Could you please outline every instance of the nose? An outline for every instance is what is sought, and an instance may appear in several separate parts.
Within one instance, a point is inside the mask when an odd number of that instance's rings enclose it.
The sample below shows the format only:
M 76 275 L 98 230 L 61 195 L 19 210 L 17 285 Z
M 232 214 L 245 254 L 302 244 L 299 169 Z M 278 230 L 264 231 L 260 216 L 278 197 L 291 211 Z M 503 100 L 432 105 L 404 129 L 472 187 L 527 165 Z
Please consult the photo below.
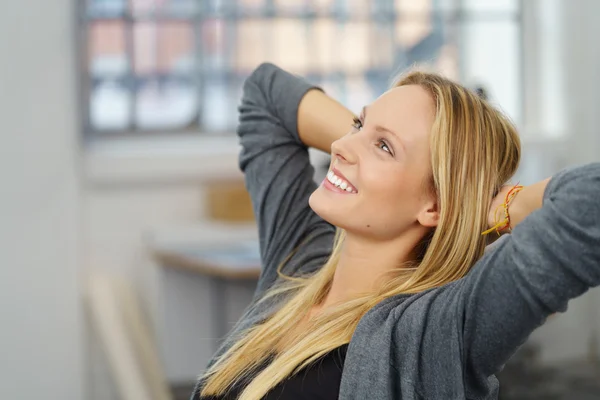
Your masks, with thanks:
M 355 147 L 351 142 L 350 144 L 349 136 L 345 136 L 333 142 L 331 146 L 331 155 L 340 162 L 351 164 L 355 164 L 357 162 L 358 158 L 357 154 L 354 147 Z

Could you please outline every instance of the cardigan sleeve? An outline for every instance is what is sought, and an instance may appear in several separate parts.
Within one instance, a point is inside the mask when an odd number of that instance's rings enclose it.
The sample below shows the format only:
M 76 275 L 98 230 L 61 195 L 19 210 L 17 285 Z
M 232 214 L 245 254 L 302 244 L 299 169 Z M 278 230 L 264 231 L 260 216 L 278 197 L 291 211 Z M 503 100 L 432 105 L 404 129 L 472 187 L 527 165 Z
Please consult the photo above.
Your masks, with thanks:
M 262 265 L 262 270 L 258 285 L 259 294 L 270 287 L 278 278 L 277 268 L 288 256 L 302 244 L 302 265 L 296 263 L 283 272 L 289 275 L 297 275 L 312 272 L 324 262 L 329 254 L 335 229 L 315 214 L 309 206 L 308 198 L 317 187 L 313 177 L 315 171 L 309 161 L 308 149 L 300 140 L 297 127 L 298 104 L 307 92 L 318 88 L 272 64 L 265 63 L 259 66 L 245 81 L 239 113 L 238 134 L 242 149 L 239 158 L 239 165 L 245 176 L 246 186 L 250 194 L 258 227 Z
M 550 314 L 566 310 L 568 301 L 583 294 L 590 288 L 600 285 L 600 164 L 591 164 L 564 170 L 551 179 L 545 190 L 542 207 L 531 214 L 522 222 L 494 249 L 488 252 L 462 281 L 463 335 L 467 372 L 484 378 L 499 371 L 508 359 L 536 328 L 540 326 Z

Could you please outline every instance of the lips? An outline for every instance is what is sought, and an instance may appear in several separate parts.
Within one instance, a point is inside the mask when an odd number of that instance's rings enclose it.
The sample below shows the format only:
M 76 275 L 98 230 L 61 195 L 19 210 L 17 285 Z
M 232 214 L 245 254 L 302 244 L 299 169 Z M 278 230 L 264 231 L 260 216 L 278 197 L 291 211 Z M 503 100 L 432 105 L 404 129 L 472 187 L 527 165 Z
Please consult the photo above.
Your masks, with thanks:
M 358 192 L 356 188 L 338 169 L 332 168 L 328 173 L 326 179 L 333 186 L 341 191 L 344 191 L 348 193 L 356 193 Z

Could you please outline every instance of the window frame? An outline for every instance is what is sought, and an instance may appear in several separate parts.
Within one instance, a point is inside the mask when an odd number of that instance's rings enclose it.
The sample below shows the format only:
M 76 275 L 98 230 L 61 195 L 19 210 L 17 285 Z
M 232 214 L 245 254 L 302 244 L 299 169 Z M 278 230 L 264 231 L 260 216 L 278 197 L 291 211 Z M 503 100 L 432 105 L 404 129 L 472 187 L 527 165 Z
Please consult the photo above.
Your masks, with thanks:
M 89 118 L 90 101 L 85 81 L 89 75 L 87 36 L 89 20 L 85 17 L 86 5 L 84 0 L 77 0 L 77 26 L 79 33 L 77 40 L 77 45 L 79 64 L 77 69 L 79 86 L 80 106 L 80 123 L 85 151 L 84 168 L 84 175 L 91 183 L 106 186 L 137 183 L 141 184 L 188 183 L 216 179 L 237 179 L 241 177 L 237 165 L 239 146 L 234 132 L 218 133 L 197 129 L 167 130 L 163 129 L 147 130 L 95 131 L 91 129 Z M 545 141 L 543 133 L 535 132 L 535 123 L 530 124 L 527 93 L 534 84 L 530 78 L 534 69 L 527 66 L 536 63 L 536 53 L 524 48 L 531 42 L 524 27 L 535 22 L 531 12 L 525 13 L 525 7 L 534 7 L 521 0 L 518 7 L 519 18 L 517 22 L 521 38 L 519 44 L 521 56 L 519 69 L 521 74 L 521 106 L 524 126 L 529 127 L 523 136 L 524 144 Z M 458 62 L 459 79 L 463 78 L 462 63 Z M 556 140 L 556 148 L 560 147 L 561 140 Z
M 129 3 L 133 0 L 122 0 L 123 7 L 120 13 L 112 13 L 108 15 L 89 15 L 88 10 L 88 0 L 78 0 L 78 24 L 80 41 L 78 45 L 80 53 L 79 80 L 81 104 L 81 122 L 84 140 L 108 140 L 120 137 L 161 137 L 166 135 L 189 136 L 199 135 L 207 137 L 212 137 L 230 134 L 233 129 L 215 130 L 205 130 L 200 123 L 200 114 L 203 110 L 202 79 L 206 74 L 201 69 L 199 60 L 202 56 L 202 42 L 200 38 L 200 21 L 207 17 L 201 15 L 206 11 L 197 4 L 195 11 L 184 18 L 162 12 L 154 12 L 143 15 L 137 15 L 129 9 Z M 137 98 L 136 77 L 133 67 L 135 58 L 133 33 L 134 22 L 145 21 L 188 21 L 193 30 L 194 56 L 197 61 L 193 75 L 198 80 L 196 106 L 197 112 L 191 127 L 171 128 L 144 128 L 136 127 L 135 112 Z M 125 47 L 124 53 L 129 67 L 124 77 L 127 81 L 126 86 L 131 97 L 129 101 L 129 118 L 128 127 L 121 129 L 98 129 L 93 127 L 91 121 L 91 76 L 89 60 L 89 26 L 96 22 L 113 21 L 123 23 Z M 460 25 L 472 18 L 481 19 L 476 16 L 470 16 L 464 9 L 466 0 L 451 0 L 447 10 L 440 11 L 443 24 L 457 31 L 454 42 L 458 47 L 457 71 L 461 80 L 464 75 L 464 65 L 459 60 L 462 53 L 461 44 L 463 40 L 460 36 Z M 265 0 L 265 10 L 246 11 L 232 20 L 227 19 L 231 24 L 244 19 L 261 18 L 284 18 L 289 17 L 319 19 L 323 16 L 311 15 L 304 16 L 303 12 L 276 12 L 273 0 Z M 389 18 L 399 21 L 403 16 L 395 11 Z M 333 14 L 329 17 L 335 21 L 346 22 L 342 17 Z M 517 18 L 518 29 L 522 32 L 522 21 Z M 243 80 L 243 74 L 235 73 L 236 79 Z M 516 12 L 520 17 L 522 5 L 519 5 Z M 521 59 L 519 69 L 523 74 L 523 60 Z M 394 7 L 394 0 L 389 0 L 389 7 Z M 518 44 L 522 49 L 522 41 Z M 226 18 L 232 17 L 224 14 Z

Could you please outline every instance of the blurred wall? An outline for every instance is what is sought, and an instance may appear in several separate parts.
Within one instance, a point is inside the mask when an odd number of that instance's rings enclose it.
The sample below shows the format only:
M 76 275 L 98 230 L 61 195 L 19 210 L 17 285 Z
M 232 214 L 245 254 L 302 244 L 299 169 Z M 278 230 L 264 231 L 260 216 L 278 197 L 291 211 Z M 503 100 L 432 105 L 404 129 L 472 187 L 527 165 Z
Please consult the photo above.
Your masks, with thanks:
M 600 161 L 600 47 L 597 42 L 600 37 L 600 2 L 593 0 L 576 0 L 574 1 L 563 1 L 565 26 L 562 46 L 564 50 L 562 59 L 565 66 L 565 104 L 567 108 L 567 119 L 569 131 L 573 138 L 570 142 L 571 146 L 565 150 L 569 152 L 572 163 L 580 163 L 596 161 Z
M 598 110 L 600 102 L 600 50 L 597 44 L 597 39 L 600 35 L 600 25 L 597 20 L 600 13 L 600 2 L 593 0 L 580 0 L 568 1 L 562 0 L 555 28 L 561 31 L 551 56 L 560 61 L 560 72 L 557 77 L 564 79 L 563 85 L 551 80 L 540 81 L 539 85 L 560 85 L 566 111 L 566 142 L 553 149 L 553 155 L 560 160 L 559 166 L 580 164 L 588 162 L 600 161 L 600 114 Z M 599 346 L 600 334 L 600 287 L 570 302 L 568 312 L 552 319 L 543 327 L 533 335 L 533 341 L 541 345 L 543 362 L 559 363 L 577 358 L 600 358 Z M 525 51 L 540 51 L 541 46 L 533 47 Z M 542 152 L 538 158 L 542 160 L 550 155 Z M 539 57 L 541 69 L 545 57 Z M 545 0 L 537 0 L 542 8 Z
M 119 184 L 101 184 L 89 181 L 82 197 L 83 209 L 82 213 L 84 230 L 82 264 L 86 270 L 97 269 L 117 274 L 132 282 L 141 298 L 151 326 L 161 329 L 160 300 L 163 288 L 159 266 L 154 264 L 147 247 L 148 237 L 154 231 L 164 227 L 188 225 L 201 220 L 202 208 L 202 191 L 199 184 L 173 178 L 170 183 L 162 181 Z M 116 398 L 113 382 L 107 370 L 102 348 L 92 334 L 88 339 L 91 375 L 89 391 L 91 400 L 102 400 Z M 198 293 L 195 299 L 198 313 L 208 313 L 202 293 Z M 199 372 L 193 371 L 191 377 Z
M 79 272 L 78 243 L 80 200 L 77 106 L 75 99 L 74 41 L 72 1 L 64 0 L 44 1 L 20 0 L 1 3 L 0 20 L 0 222 L 0 399 L 44 398 L 49 399 L 84 399 L 84 378 L 86 373 L 82 343 L 82 315 L 79 300 Z

